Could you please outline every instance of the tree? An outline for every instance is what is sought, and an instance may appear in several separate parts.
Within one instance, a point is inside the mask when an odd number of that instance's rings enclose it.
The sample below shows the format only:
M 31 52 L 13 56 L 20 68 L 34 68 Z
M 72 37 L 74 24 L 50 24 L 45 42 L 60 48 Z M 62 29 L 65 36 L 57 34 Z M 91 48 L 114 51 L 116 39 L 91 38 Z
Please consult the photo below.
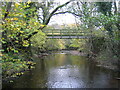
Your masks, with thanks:
M 74 3 L 74 7 L 71 8 L 71 12 L 72 11 L 76 14 L 80 16 L 77 16 L 77 17 L 80 22 L 81 25 L 81 22 L 83 26 L 84 24 L 84 26 L 89 28 L 92 27 L 103 27 L 107 30 L 109 35 L 112 37 L 113 31 L 112 27 L 114 23 L 115 25 L 115 22 L 118 29 L 119 30 L 120 30 L 119 19 L 118 15 L 119 15 L 118 11 L 119 11 L 115 1 L 113 2 L 91 2 L 93 3 L 87 2 L 75 1 Z
M 0 41 L 2 42 L 2 51 L 5 51 L 1 53 L 2 59 L 2 69 L 4 73 L 2 74 L 8 74 L 6 75 L 13 73 L 11 74 L 18 72 L 22 69 L 26 69 L 28 68 L 27 66 L 29 62 L 29 66 L 30 65 L 29 61 L 31 60 L 30 55 L 29 57 L 28 53 L 30 50 L 28 49 L 30 45 L 29 40 L 23 40 L 31 33 L 37 31 L 39 23 L 37 20 L 37 17 L 35 13 L 36 8 L 34 7 L 32 7 L 32 3 L 26 2 L 27 3 L 11 2 L 2 2 L 1 8 L 2 12 L 2 31 L 2 37 Z
M 2 9 L 3 13 L 2 15 L 3 19 L 2 26 L 3 27 L 2 34 L 2 43 L 3 48 L 6 53 L 11 50 L 18 49 L 22 49 L 28 47 L 30 45 L 28 40 L 23 40 L 28 36 L 33 32 L 38 31 L 38 27 L 39 23 L 37 20 L 36 12 L 36 8 L 32 6 L 35 4 L 33 3 L 15 3 L 9 2 L 7 3 L 2 3 Z
M 109 18 L 112 14 L 112 2 L 98 2 L 96 3 L 98 7 L 98 11 L 99 11 L 105 15 L 105 16 L 109 16 Z M 112 30 L 112 25 L 110 24 L 106 24 L 104 25 L 105 29 L 109 32 L 109 35 L 112 35 L 113 31 Z
M 54 15 L 59 14 L 61 14 L 61 12 L 59 12 L 57 13 L 58 9 L 59 10 L 70 3 L 71 2 L 73 1 L 71 0 L 61 5 L 56 6 L 58 7 L 53 8 L 54 5 L 53 1 L 46 1 L 41 3 L 37 3 L 36 6 L 38 10 L 39 14 L 38 15 L 38 19 L 41 21 L 39 22 L 43 25 L 41 28 L 41 26 L 37 29 L 40 30 L 46 27 L 50 21 L 50 20 Z M 27 40 L 33 36 L 34 35 L 38 33 L 38 31 L 37 31 L 35 32 L 34 32 L 31 34 L 26 38 L 24 39 Z M 51 10 L 52 7 L 53 10 Z

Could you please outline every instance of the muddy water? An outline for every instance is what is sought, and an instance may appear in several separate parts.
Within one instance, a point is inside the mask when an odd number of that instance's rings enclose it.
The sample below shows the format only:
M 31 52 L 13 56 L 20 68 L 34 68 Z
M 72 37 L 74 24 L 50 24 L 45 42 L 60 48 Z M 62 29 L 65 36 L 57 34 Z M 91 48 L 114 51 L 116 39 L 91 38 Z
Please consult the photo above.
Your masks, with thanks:
M 3 87 L 6 88 L 10 87 L 13 88 L 116 88 L 120 87 L 119 82 L 120 84 L 120 81 L 115 79 L 114 77 L 117 77 L 117 73 L 110 70 L 104 69 L 105 68 L 96 67 L 95 64 L 90 61 L 86 60 L 87 59 L 83 56 L 72 55 L 64 53 L 61 53 L 57 52 L 59 53 L 54 53 L 47 56 L 43 59 L 39 58 L 35 58 L 37 63 L 34 70 L 28 71 L 23 75 L 19 78 L 10 83 L 4 83 Z

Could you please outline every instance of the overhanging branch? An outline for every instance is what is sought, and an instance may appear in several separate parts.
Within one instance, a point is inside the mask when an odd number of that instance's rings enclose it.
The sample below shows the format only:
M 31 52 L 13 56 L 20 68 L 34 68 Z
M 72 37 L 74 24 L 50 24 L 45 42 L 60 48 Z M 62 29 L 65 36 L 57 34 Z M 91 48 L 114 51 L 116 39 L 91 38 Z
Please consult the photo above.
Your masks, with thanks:
M 60 12 L 53 14 L 55 15 L 68 13 L 72 14 L 79 17 L 81 17 L 83 16 L 70 11 L 66 11 L 64 12 Z
M 50 14 L 48 18 L 44 24 L 47 25 L 49 22 L 51 18 L 57 10 L 65 6 L 71 2 L 72 1 L 74 0 L 71 0 L 55 8 Z
M 29 39 L 34 35 L 38 33 L 40 31 L 36 31 L 34 32 L 27 36 L 29 37 L 25 38 L 24 39 L 24 40 L 28 40 Z M 41 30 L 45 27 L 46 27 L 45 25 L 44 27 L 40 27 L 39 30 Z
M 67 2 L 61 5 L 60 5 L 53 10 L 50 14 L 48 18 L 48 20 L 47 18 L 45 22 L 43 22 L 43 26 L 44 24 L 45 26 L 43 27 L 38 28 L 38 30 L 41 30 L 45 27 L 47 26 L 46 25 L 48 25 L 49 22 L 51 18 L 57 10 L 65 6 L 71 2 L 71 1 L 75 1 L 73 0 L 71 0 Z M 38 33 L 39 32 L 33 32 L 32 34 L 28 35 L 28 37 L 23 40 L 28 40 L 29 39 L 34 35 Z

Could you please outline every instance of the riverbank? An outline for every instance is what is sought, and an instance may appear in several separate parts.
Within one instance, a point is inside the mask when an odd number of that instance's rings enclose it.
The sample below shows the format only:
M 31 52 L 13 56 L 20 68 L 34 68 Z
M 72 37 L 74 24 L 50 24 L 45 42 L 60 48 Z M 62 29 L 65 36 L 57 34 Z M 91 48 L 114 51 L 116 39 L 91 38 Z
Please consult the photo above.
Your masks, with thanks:
M 89 60 L 97 63 L 96 67 L 97 65 L 97 67 L 101 67 L 115 71 L 119 72 L 118 65 L 117 64 L 117 60 L 114 59 L 114 61 L 111 55 L 111 57 L 106 57 L 106 59 L 104 55 L 103 57 L 98 55 L 92 54 L 91 55 L 87 55 L 88 59 Z
M 101 67 L 112 70 L 117 71 L 118 71 L 117 65 L 115 64 L 111 64 L 112 62 L 112 59 L 110 63 L 110 60 L 100 60 L 96 58 L 96 55 L 89 56 L 87 53 L 85 53 L 75 50 L 62 50 L 59 52 L 73 55 L 84 56 L 86 56 L 88 59 L 89 60 L 93 62 L 95 62 L 97 67 Z M 115 61 L 115 60 L 114 59 L 114 61 Z M 116 60 L 116 62 L 117 62 L 117 61 Z

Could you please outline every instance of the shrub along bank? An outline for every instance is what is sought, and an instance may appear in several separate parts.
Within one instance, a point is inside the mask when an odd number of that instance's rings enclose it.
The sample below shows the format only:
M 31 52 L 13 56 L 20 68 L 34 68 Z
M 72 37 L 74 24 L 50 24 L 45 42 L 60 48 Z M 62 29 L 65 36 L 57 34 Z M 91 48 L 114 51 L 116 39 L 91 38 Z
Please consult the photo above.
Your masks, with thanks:
M 98 66 L 103 66 L 103 67 L 119 71 L 120 70 L 119 65 L 120 67 L 120 62 L 119 64 L 120 60 L 120 42 L 119 40 L 115 40 L 115 38 L 113 39 L 112 37 L 112 39 L 108 37 L 109 38 L 103 37 L 92 37 L 94 38 L 90 38 L 86 43 L 86 47 L 88 55 L 88 58 L 89 56 L 90 60 L 93 60 L 97 62 L 98 62 Z

